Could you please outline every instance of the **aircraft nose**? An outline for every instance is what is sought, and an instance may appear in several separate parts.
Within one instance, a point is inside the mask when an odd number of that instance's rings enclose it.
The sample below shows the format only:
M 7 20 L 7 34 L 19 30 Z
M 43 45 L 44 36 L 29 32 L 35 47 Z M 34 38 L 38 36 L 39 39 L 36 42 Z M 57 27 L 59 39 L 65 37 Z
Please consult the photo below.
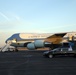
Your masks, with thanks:
M 12 40 L 12 38 L 10 36 L 7 40 L 6 38 L 5 44 L 6 43 L 10 40 Z
M 7 41 L 10 39 L 8 39 L 4 42 L 7 43 Z

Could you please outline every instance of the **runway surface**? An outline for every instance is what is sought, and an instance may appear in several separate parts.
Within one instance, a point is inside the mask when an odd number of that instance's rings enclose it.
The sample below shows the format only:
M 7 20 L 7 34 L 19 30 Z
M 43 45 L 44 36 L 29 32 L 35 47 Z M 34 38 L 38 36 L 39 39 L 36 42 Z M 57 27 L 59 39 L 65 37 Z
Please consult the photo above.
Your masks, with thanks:
M 76 75 L 76 58 L 70 57 L 56 57 L 51 59 L 47 58 L 44 58 L 42 54 L 43 54 L 43 51 L 21 51 L 17 52 L 10 52 L 0 53 L 0 75 Z

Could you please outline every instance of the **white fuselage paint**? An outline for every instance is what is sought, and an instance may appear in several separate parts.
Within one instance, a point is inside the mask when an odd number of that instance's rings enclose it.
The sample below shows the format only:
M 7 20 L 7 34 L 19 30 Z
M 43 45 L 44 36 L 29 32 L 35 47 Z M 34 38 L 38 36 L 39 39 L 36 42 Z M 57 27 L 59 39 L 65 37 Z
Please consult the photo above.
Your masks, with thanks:
M 46 38 L 52 35 L 53 34 L 44 34 L 32 33 L 23 33 L 19 34 L 20 38 L 23 39 L 35 39 Z

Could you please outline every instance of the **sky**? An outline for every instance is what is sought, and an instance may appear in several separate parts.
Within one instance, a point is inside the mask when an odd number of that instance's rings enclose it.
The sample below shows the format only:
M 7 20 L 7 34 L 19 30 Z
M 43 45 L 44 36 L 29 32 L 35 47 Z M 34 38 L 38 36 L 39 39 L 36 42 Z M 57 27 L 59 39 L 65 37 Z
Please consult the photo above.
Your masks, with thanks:
M 67 32 L 76 31 L 76 26 L 75 28 L 76 24 L 76 0 L 0 0 L 0 36 L 1 34 L 0 38 L 1 42 L 0 40 L 0 46 L 4 45 L 5 44 L 5 40 L 13 34 L 16 33 L 52 33 L 63 32 Z

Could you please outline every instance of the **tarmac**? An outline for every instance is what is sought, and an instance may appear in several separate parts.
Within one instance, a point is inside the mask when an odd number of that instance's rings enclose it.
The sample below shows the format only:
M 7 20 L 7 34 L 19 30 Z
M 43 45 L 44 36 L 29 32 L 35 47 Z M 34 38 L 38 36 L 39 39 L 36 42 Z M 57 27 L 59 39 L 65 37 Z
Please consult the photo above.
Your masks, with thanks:
M 43 57 L 43 52 L 45 51 L 21 51 L 17 52 L 6 52 L 4 53 L 0 52 L 0 75 L 76 75 L 76 58 L 72 57 L 59 57 L 51 58 L 53 59 Z

